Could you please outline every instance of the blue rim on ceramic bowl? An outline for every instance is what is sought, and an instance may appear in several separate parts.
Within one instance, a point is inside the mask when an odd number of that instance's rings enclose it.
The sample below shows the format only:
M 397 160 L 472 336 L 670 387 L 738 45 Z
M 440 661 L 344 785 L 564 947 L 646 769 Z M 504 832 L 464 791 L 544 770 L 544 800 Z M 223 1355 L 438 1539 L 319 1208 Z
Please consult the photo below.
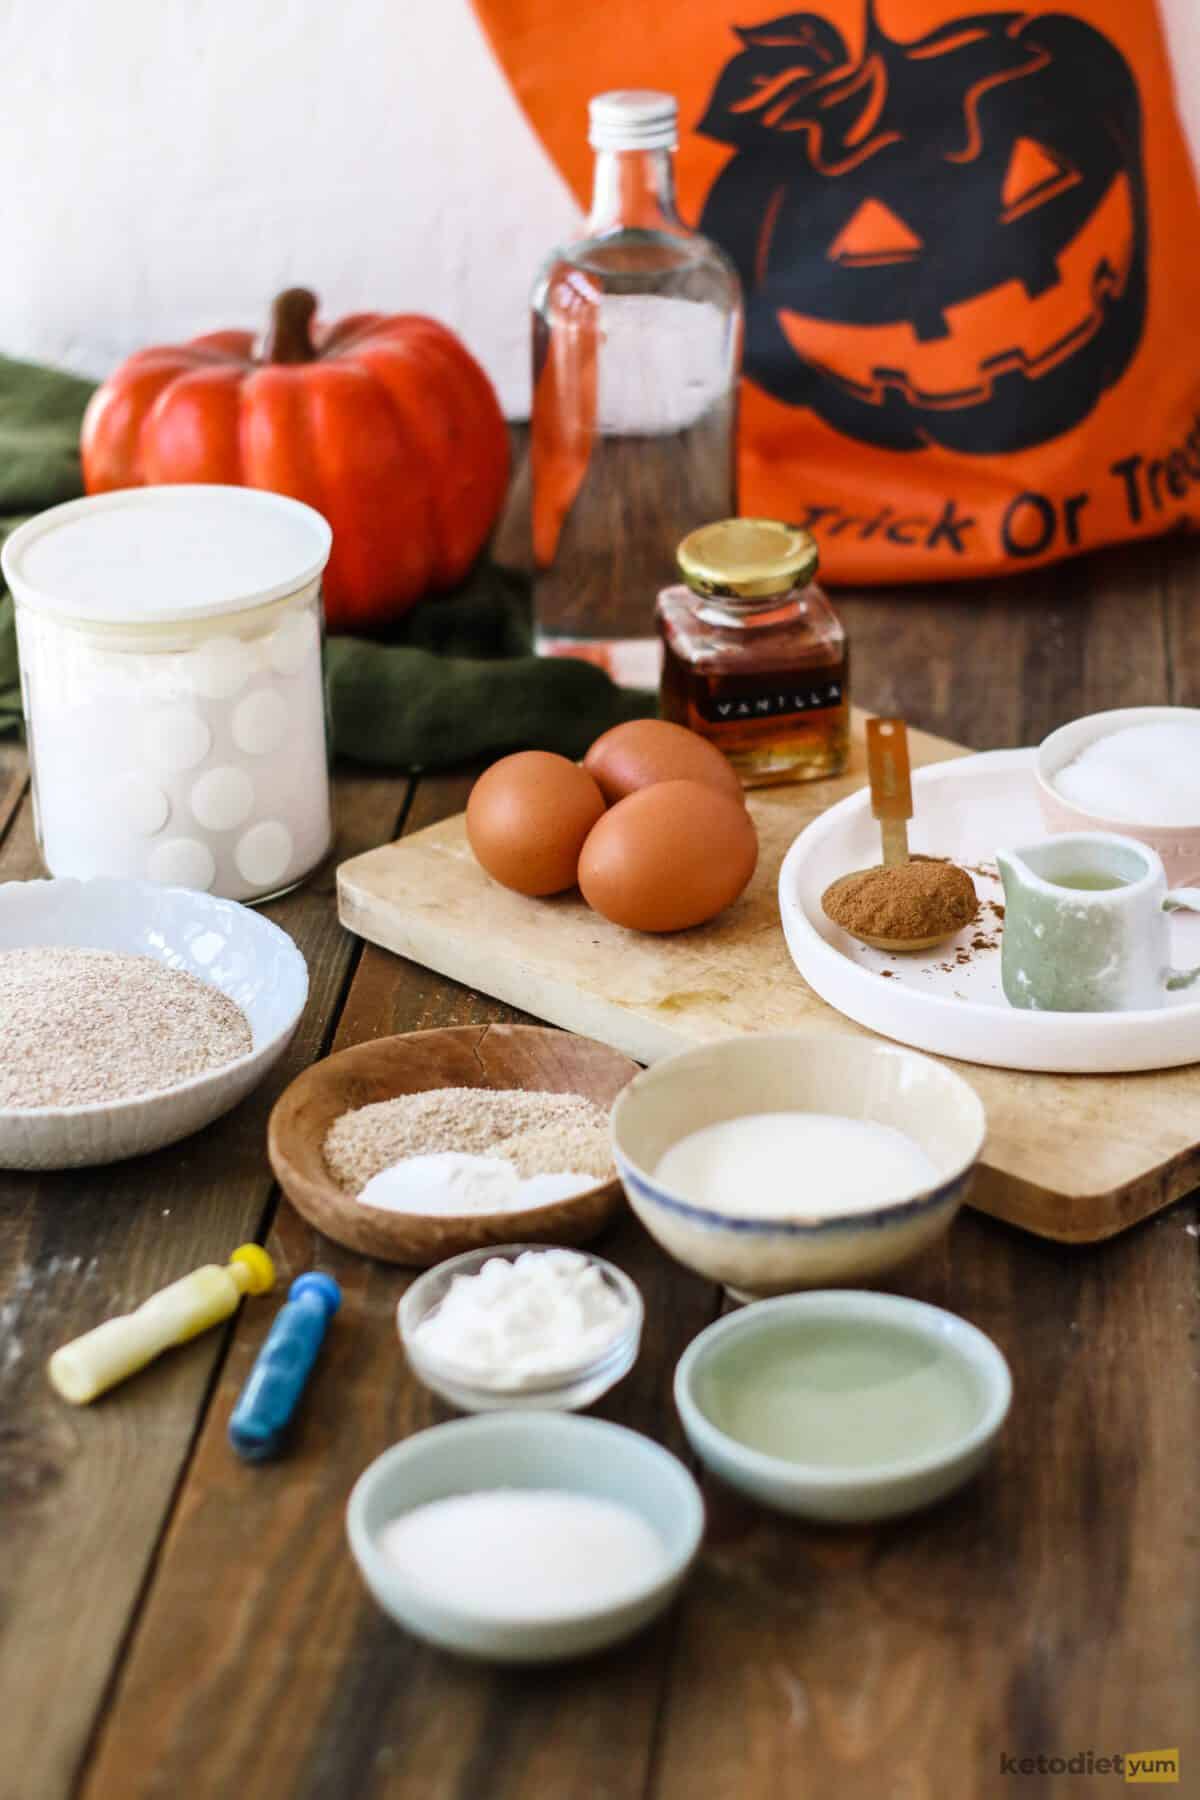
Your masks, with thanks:
M 611 1117 L 614 1158 L 632 1208 L 659 1243 L 685 1265 L 727 1285 L 738 1297 L 759 1296 L 871 1276 L 916 1253 L 948 1226 L 966 1193 L 987 1132 L 981 1100 L 961 1076 L 920 1054 L 879 1040 L 796 1033 L 721 1039 L 666 1059 L 637 1076 L 618 1098 Z M 933 1186 L 854 1213 L 821 1212 L 819 1202 L 797 1203 L 794 1214 L 730 1213 L 698 1205 L 656 1180 L 652 1171 L 669 1145 L 702 1126 L 753 1113 L 794 1110 L 836 1112 L 887 1123 L 911 1133 L 944 1172 Z
M 588 1654 L 630 1636 L 663 1612 L 676 1596 L 698 1552 L 704 1528 L 704 1504 L 697 1483 L 679 1458 L 651 1439 L 608 1421 L 560 1413 L 509 1411 L 453 1421 L 420 1431 L 377 1457 L 357 1480 L 347 1506 L 346 1523 L 351 1552 L 374 1599 L 398 1624 L 438 1646 L 469 1657 L 514 1664 L 544 1662 Z M 378 1545 L 378 1534 L 391 1519 L 432 1500 L 488 1489 L 520 1487 L 562 1490 L 620 1502 L 638 1512 L 662 1537 L 667 1553 L 661 1573 L 633 1596 L 577 1614 L 507 1622 L 472 1614 L 434 1598 L 403 1576 Z
M 644 1315 L 641 1293 L 631 1278 L 615 1265 L 579 1247 L 571 1250 L 599 1271 L 608 1288 L 619 1296 L 627 1310 L 627 1321 L 604 1349 L 584 1362 L 566 1364 L 537 1383 L 521 1387 L 488 1386 L 475 1370 L 463 1368 L 423 1347 L 415 1336 L 418 1325 L 439 1305 L 455 1276 L 476 1274 L 483 1265 L 494 1258 L 513 1260 L 526 1251 L 541 1252 L 557 1247 L 549 1244 L 519 1243 L 482 1247 L 438 1263 L 419 1276 L 406 1291 L 397 1306 L 397 1326 L 413 1374 L 427 1387 L 454 1406 L 469 1412 L 508 1410 L 574 1410 L 591 1404 L 630 1372 L 639 1354 Z
M 740 1217 L 686 1201 L 645 1178 L 630 1163 L 621 1167 L 623 1182 L 637 1188 L 641 1197 L 706 1227 L 734 1232 L 772 1236 L 791 1236 L 806 1240 L 838 1233 L 885 1229 L 904 1218 L 911 1218 L 938 1207 L 957 1196 L 966 1179 L 965 1175 L 958 1176 L 909 1200 L 899 1200 L 868 1212 L 832 1216 L 811 1221 L 782 1219 L 778 1220 Z
M 1009 1413 L 1012 1395 L 1011 1373 L 1002 1352 L 980 1328 L 946 1310 L 905 1296 L 851 1289 L 787 1295 L 765 1300 L 718 1320 L 695 1338 L 679 1360 L 674 1377 L 674 1400 L 689 1443 L 704 1464 L 740 1491 L 774 1508 L 831 1523 L 869 1522 L 908 1512 L 947 1496 L 972 1477 L 986 1459 Z M 970 1368 L 979 1414 L 960 1438 L 931 1452 L 867 1466 L 808 1464 L 755 1449 L 736 1438 L 710 1418 L 696 1393 L 705 1368 L 739 1341 L 820 1320 L 889 1326 L 935 1343 L 962 1368 Z

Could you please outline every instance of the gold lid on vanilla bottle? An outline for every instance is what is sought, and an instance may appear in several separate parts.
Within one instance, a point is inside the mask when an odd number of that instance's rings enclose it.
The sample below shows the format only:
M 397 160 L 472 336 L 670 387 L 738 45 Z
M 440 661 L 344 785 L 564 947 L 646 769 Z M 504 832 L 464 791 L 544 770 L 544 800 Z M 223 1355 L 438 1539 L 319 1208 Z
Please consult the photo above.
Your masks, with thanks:
M 676 554 L 678 566 L 688 587 L 698 594 L 747 601 L 787 592 L 813 580 L 820 557 L 815 539 L 808 531 L 771 519 L 731 518 L 692 530 L 679 544 Z

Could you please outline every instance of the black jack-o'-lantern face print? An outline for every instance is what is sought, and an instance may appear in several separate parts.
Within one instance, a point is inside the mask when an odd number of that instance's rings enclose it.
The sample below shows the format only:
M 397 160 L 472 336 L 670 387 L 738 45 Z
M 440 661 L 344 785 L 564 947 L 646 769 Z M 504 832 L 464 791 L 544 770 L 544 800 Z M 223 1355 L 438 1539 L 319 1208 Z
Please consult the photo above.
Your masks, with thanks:
M 967 453 L 999 453 L 1042 443 L 1074 427 L 1125 370 L 1140 340 L 1146 308 L 1147 221 L 1138 90 L 1126 61 L 1099 30 L 1066 14 L 970 13 L 909 43 L 887 37 L 869 0 L 864 51 L 854 61 L 838 29 L 814 12 L 793 13 L 737 34 L 743 47 L 723 69 L 698 130 L 736 151 L 707 195 L 700 226 L 734 257 L 747 293 L 746 371 L 769 395 L 813 410 L 834 428 L 871 444 L 899 450 L 939 443 Z

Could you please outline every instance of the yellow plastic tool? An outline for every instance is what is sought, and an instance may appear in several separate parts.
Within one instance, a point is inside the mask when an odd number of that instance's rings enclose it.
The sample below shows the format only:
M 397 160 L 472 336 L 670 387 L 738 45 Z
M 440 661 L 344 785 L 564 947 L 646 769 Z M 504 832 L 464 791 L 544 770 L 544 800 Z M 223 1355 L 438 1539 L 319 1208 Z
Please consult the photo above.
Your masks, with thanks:
M 232 1315 L 244 1294 L 266 1294 L 274 1285 L 275 1271 L 271 1257 L 257 1244 L 243 1244 L 233 1252 L 227 1267 L 209 1263 L 156 1293 L 133 1312 L 107 1321 L 55 1352 L 48 1362 L 48 1377 L 58 1393 L 72 1404 L 83 1405 L 151 1362 L 166 1349 L 182 1343 Z

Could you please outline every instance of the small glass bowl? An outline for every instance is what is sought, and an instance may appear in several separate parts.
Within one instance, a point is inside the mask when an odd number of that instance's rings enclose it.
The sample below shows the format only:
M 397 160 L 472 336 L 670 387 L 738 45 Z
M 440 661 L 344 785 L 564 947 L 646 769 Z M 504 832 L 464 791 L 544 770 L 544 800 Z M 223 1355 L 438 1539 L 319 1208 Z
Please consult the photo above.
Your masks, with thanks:
M 488 1384 L 473 1370 L 466 1370 L 430 1353 L 416 1339 L 417 1327 L 438 1307 L 456 1276 L 475 1274 L 493 1257 L 513 1261 L 525 1251 L 541 1251 L 562 1247 L 545 1244 L 515 1244 L 481 1248 L 444 1261 L 422 1274 L 401 1298 L 397 1313 L 399 1334 L 412 1371 L 424 1385 L 460 1410 L 473 1413 L 503 1410 L 576 1410 L 590 1405 L 628 1373 L 639 1353 L 644 1309 L 638 1286 L 616 1266 L 583 1250 L 574 1250 L 599 1271 L 607 1286 L 619 1296 L 627 1310 L 627 1320 L 601 1352 L 585 1362 L 561 1367 L 533 1386 Z

